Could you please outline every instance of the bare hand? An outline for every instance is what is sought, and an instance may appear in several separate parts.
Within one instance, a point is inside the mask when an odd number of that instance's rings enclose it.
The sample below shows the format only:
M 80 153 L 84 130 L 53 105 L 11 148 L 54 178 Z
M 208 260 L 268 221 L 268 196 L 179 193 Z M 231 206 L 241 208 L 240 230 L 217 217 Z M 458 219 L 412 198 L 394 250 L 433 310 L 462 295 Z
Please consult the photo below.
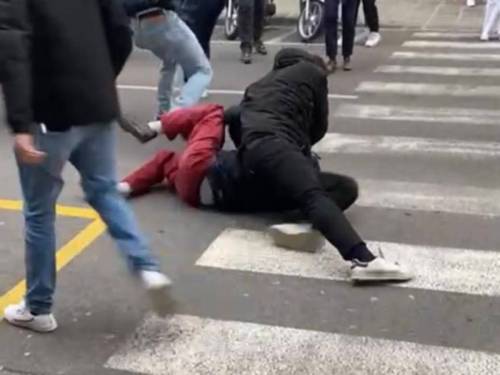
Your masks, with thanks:
M 47 154 L 36 149 L 34 145 L 33 136 L 30 134 L 15 134 L 15 143 L 14 148 L 17 155 L 21 162 L 28 164 L 37 164 L 42 163 Z

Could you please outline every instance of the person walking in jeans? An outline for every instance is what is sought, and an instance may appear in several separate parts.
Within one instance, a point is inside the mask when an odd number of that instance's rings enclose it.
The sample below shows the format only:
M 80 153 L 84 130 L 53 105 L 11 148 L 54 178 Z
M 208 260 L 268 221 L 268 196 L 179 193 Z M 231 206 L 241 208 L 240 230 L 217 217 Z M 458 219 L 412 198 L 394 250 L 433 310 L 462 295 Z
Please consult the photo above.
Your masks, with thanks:
M 254 46 L 256 52 L 263 55 L 267 55 L 267 49 L 262 41 L 262 37 L 264 25 L 265 7 L 265 0 L 239 0 L 238 19 L 239 35 L 241 43 L 241 61 L 246 64 L 250 64 L 252 61 L 252 51 Z
M 128 16 L 133 18 L 133 25 L 135 42 L 138 47 L 149 50 L 163 62 L 158 87 L 159 114 L 178 107 L 187 107 L 198 103 L 211 81 L 213 73 L 209 62 L 195 35 L 174 11 L 174 5 L 172 0 L 122 0 Z M 172 98 L 172 89 L 177 63 L 182 69 L 186 80 L 178 97 Z
M 210 59 L 210 41 L 216 24 L 219 17 L 225 6 L 225 0 L 212 0 L 208 1 L 192 0 L 176 0 L 176 11 L 181 18 L 190 28 L 196 36 L 208 59 Z
M 325 32 L 326 54 L 328 59 L 327 66 L 328 73 L 334 73 L 337 68 L 338 36 L 338 17 L 339 3 L 342 7 L 342 44 L 343 68 L 346 72 L 351 70 L 351 57 L 353 53 L 354 40 L 355 36 L 356 11 L 358 4 L 358 0 L 325 0 Z
M 12 70 L 27 78 L 18 84 L 16 92 L 6 91 L 6 102 L 19 104 L 7 108 L 25 108 L 20 112 L 9 113 L 10 125 L 15 136 L 15 151 L 24 201 L 27 291 L 23 302 L 5 308 L 5 319 L 9 323 L 39 332 L 50 332 L 58 327 L 52 312 L 56 282 L 56 240 L 55 231 L 56 203 L 63 186 L 62 171 L 68 161 L 78 170 L 87 202 L 98 212 L 127 262 L 132 272 L 140 278 L 151 295 L 158 313 L 166 313 L 166 291 L 170 284 L 168 278 L 159 272 L 159 266 L 139 228 L 133 213 L 116 189 L 114 122 L 120 116 L 115 81 L 131 50 L 132 45 L 127 19 L 121 7 L 110 0 L 72 0 L 72 5 L 79 9 L 78 17 L 68 17 L 67 0 L 24 0 L 8 1 L 0 0 L 0 9 L 9 13 L 0 17 L 15 19 L 8 28 L 13 39 L 21 36 L 23 43 L 17 59 L 11 60 Z
M 374 47 L 378 45 L 382 39 L 379 30 L 379 19 L 378 10 L 376 4 L 376 0 L 358 0 L 358 4 L 356 12 L 356 21 L 361 1 L 362 3 L 365 17 L 365 21 L 367 25 L 369 30 L 369 34 L 365 44 L 366 47 Z

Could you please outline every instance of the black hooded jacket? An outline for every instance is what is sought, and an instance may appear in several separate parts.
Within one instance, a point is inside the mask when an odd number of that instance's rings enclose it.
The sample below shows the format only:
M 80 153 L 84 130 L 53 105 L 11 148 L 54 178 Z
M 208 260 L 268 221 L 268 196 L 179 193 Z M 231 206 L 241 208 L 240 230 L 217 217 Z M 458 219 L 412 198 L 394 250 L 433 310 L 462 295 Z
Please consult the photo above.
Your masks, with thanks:
M 309 151 L 312 145 L 319 141 L 327 131 L 328 125 L 328 91 L 327 72 L 318 62 L 316 57 L 300 49 L 287 48 L 280 51 L 276 56 L 273 70 L 264 77 L 247 88 L 241 106 L 242 145 L 244 146 L 263 136 L 274 135 L 297 145 L 305 151 Z

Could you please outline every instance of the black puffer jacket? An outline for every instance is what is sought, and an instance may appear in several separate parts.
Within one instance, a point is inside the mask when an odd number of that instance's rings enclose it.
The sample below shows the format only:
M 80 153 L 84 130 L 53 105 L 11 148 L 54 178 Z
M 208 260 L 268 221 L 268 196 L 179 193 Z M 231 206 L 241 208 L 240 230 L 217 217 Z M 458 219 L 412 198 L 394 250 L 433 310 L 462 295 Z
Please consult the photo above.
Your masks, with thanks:
M 44 123 L 50 131 L 63 131 L 72 126 L 111 121 L 119 116 L 119 108 L 115 82 L 115 78 L 121 70 L 132 48 L 131 34 L 123 6 L 116 0 L 0 0 L 0 78 L 3 83 L 9 123 L 15 133 L 27 132 L 33 122 Z
M 300 49 L 287 48 L 280 51 L 276 56 L 273 70 L 264 77 L 247 88 L 241 106 L 242 144 L 247 145 L 260 137 L 268 135 L 274 135 L 298 145 L 305 150 L 309 150 L 311 146 L 322 138 L 328 129 L 328 87 L 326 70 L 321 66 L 316 57 Z

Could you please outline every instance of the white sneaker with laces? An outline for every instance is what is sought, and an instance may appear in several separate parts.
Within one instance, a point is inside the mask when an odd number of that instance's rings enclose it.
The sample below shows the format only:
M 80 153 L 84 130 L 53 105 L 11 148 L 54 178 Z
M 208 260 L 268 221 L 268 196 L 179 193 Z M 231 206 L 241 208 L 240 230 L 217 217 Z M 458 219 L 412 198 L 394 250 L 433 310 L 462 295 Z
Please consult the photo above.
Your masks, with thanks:
M 169 278 L 160 272 L 143 270 L 139 272 L 139 276 L 144 286 L 148 292 L 154 311 L 158 316 L 163 317 L 167 315 L 171 306 L 171 299 L 169 294 L 172 283 Z
M 7 322 L 15 326 L 28 329 L 40 333 L 47 333 L 56 330 L 58 326 L 55 318 L 53 314 L 33 315 L 27 308 L 24 301 L 17 305 L 11 305 L 7 306 L 4 312 L 4 316 Z
M 305 252 L 315 252 L 323 247 L 325 242 L 324 237 L 317 231 L 312 228 L 311 224 L 305 223 L 288 223 L 282 224 L 274 225 L 269 228 L 269 232 L 276 246 L 288 249 Z
M 373 261 L 366 263 L 354 260 L 351 269 L 351 281 L 377 281 L 381 282 L 386 281 L 388 282 L 393 281 L 408 281 L 414 278 L 414 276 L 409 270 L 395 262 L 391 262 L 381 257 L 377 257 Z
M 366 41 L 365 46 L 370 48 L 373 47 L 377 46 L 380 42 L 382 38 L 380 33 L 378 32 L 370 32 Z

